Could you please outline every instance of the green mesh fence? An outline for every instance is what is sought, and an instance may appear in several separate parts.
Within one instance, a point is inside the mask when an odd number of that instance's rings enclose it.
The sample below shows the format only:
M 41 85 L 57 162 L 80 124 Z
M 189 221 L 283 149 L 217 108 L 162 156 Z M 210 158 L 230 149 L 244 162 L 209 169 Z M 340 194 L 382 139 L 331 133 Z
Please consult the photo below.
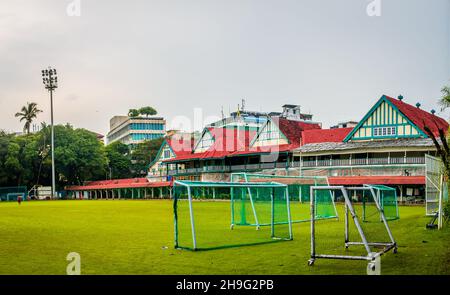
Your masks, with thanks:
M 328 182 L 326 177 L 313 177 L 291 176 L 287 176 L 247 173 L 233 173 L 231 176 L 231 182 L 263 182 L 270 181 L 285 184 L 288 188 L 288 192 L 291 208 L 292 223 L 305 222 L 310 220 L 309 205 L 311 191 L 311 187 L 316 186 L 327 186 Z M 322 219 L 337 218 L 338 216 L 334 200 L 334 192 L 326 191 L 316 191 L 316 201 L 318 204 L 316 208 L 316 219 Z M 260 209 L 255 205 L 255 212 L 252 211 L 253 207 L 245 206 L 246 210 L 234 210 L 234 216 L 237 220 L 232 219 L 232 224 L 241 225 L 251 225 L 256 226 L 265 225 L 260 220 L 259 224 L 254 222 L 248 222 L 241 224 L 238 220 L 256 220 L 252 215 L 260 216 Z M 253 200 L 259 200 L 260 196 L 252 193 L 250 195 Z M 236 213 L 240 212 L 241 216 Z
M 384 212 L 385 218 L 388 220 L 395 220 L 400 218 L 399 214 L 398 207 L 397 193 L 395 188 L 390 187 L 382 185 L 364 185 L 367 187 L 372 188 L 377 199 L 380 205 Z M 365 203 L 368 208 L 369 213 L 370 211 L 370 206 L 374 206 L 373 201 L 371 202 L 368 201 Z M 370 221 L 364 218 L 363 221 Z
M 22 200 L 26 200 L 27 191 L 27 187 L 25 186 L 18 186 L 16 187 L 0 187 L 0 201 L 17 201 L 17 196 L 22 196 Z
M 290 220 L 290 212 L 289 201 L 286 197 L 287 185 L 272 183 L 246 183 L 175 181 L 173 186 L 174 206 L 175 242 L 175 248 L 195 250 L 207 250 L 259 244 L 292 239 L 292 228 Z M 243 226 L 235 227 L 230 225 L 230 211 L 233 219 L 236 212 L 235 222 L 241 225 L 256 224 L 256 218 L 264 225 L 257 230 L 253 227 Z M 260 213 L 255 217 L 253 208 Z M 254 199 L 249 198 L 250 194 L 255 195 Z

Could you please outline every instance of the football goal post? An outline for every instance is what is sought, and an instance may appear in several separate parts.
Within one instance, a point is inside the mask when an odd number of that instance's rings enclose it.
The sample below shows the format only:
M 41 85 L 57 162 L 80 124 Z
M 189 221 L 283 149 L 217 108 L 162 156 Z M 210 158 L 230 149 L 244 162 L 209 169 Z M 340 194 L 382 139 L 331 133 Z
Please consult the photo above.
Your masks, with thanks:
M 24 186 L 19 186 L 17 187 L 0 187 L 0 201 L 17 201 L 17 196 L 22 196 L 22 200 L 24 201 L 26 200 L 25 196 L 27 195 L 27 188 Z
M 310 221 L 309 212 L 310 188 L 314 186 L 329 186 L 327 177 L 303 176 L 287 176 L 250 173 L 233 173 L 231 176 L 231 182 L 242 182 L 247 183 L 252 182 L 256 183 L 269 181 L 280 183 L 287 185 L 289 198 L 291 206 L 292 223 L 305 222 Z M 258 208 L 259 202 L 264 202 L 264 195 L 262 196 L 256 191 L 248 189 L 248 200 L 235 195 L 232 203 L 241 203 L 241 206 L 233 206 L 231 214 L 232 218 L 231 223 L 232 226 L 239 225 L 255 226 L 258 228 L 267 224 L 261 222 L 259 216 L 264 214 L 264 211 Z M 317 206 L 315 219 L 321 219 L 339 218 L 334 199 L 334 191 L 329 191 L 328 194 L 321 194 L 316 197 Z M 255 222 L 249 222 L 249 219 L 253 220 Z
M 426 216 L 437 216 L 438 226 L 440 230 L 443 226 L 443 206 L 444 202 L 448 201 L 449 194 L 447 182 L 445 178 L 444 173 L 442 161 L 439 158 L 428 155 L 425 155 L 426 179 L 426 186 L 425 195 L 426 203 Z
M 330 186 L 326 187 L 311 187 L 311 195 L 315 190 L 319 193 L 326 193 L 332 190 L 341 193 L 344 199 L 344 208 L 345 212 L 344 225 L 344 245 L 347 253 L 342 254 L 340 249 L 339 244 L 331 244 L 334 240 L 327 227 L 323 227 L 324 223 L 316 225 L 315 220 L 316 201 L 312 198 L 310 202 L 311 226 L 311 256 L 308 262 L 309 265 L 313 265 L 316 259 L 322 258 L 329 259 L 363 260 L 368 261 L 370 267 L 374 267 L 373 261 L 392 249 L 396 254 L 397 250 L 397 245 L 376 195 L 375 189 L 370 187 L 357 187 Z M 364 197 L 371 200 L 377 210 L 377 216 L 380 216 L 382 223 L 366 223 L 360 222 L 364 206 L 354 203 L 349 196 L 349 192 L 353 192 L 364 193 Z M 365 248 L 362 252 L 357 249 L 349 249 L 351 245 Z M 317 234 L 320 231 L 323 235 L 319 238 Z M 350 240 L 353 235 L 357 237 Z M 328 252 L 331 254 L 323 254 L 323 252 Z
M 25 193 L 8 193 L 6 199 L 6 201 L 17 201 L 20 196 L 23 202 L 24 200 L 25 202 Z
M 175 248 L 194 250 L 206 250 L 267 243 L 276 241 L 289 240 L 293 238 L 287 185 L 274 182 L 243 183 L 223 182 L 179 181 L 174 181 L 173 188 L 173 201 L 175 236 Z M 229 219 L 230 211 L 246 210 L 250 207 L 252 202 L 249 197 L 250 192 L 261 196 L 261 200 L 255 206 L 263 213 L 258 217 L 259 222 L 269 225 L 257 231 L 249 227 L 230 228 Z M 254 223 L 255 216 L 250 215 L 247 220 L 240 221 Z M 232 202 L 238 198 L 244 202 Z

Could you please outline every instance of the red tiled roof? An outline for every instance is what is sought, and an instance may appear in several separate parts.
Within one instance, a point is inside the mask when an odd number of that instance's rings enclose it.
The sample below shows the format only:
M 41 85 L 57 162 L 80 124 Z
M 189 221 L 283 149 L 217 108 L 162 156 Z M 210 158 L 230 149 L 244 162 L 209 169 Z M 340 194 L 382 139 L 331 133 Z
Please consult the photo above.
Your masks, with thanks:
M 78 186 L 68 186 L 64 189 L 71 191 L 89 190 L 102 189 L 107 189 L 130 188 L 134 188 L 155 187 L 159 187 L 170 186 L 170 182 L 149 182 L 147 178 L 131 178 L 129 179 L 118 179 L 108 180 L 94 181 L 88 182 L 84 185 Z
M 249 151 L 249 144 L 252 139 L 256 134 L 256 132 L 251 130 L 241 130 L 233 128 L 220 128 L 212 127 L 208 129 L 209 131 L 214 138 L 214 142 L 211 147 L 207 150 L 203 152 L 198 153 L 186 152 L 181 155 L 177 155 L 176 159 L 169 159 L 164 162 L 169 162 L 175 160 L 195 159 L 214 158 L 223 158 L 230 155 L 237 153 L 245 153 Z
M 428 126 L 435 136 L 439 136 L 439 129 L 443 129 L 446 133 L 450 125 L 447 122 L 447 121 L 437 116 L 427 112 L 417 107 L 404 102 L 404 101 L 387 96 L 385 96 L 392 104 L 396 106 L 399 110 L 403 114 L 428 136 L 424 129 L 425 126 Z
M 281 132 L 286 136 L 289 141 L 289 147 L 284 147 L 280 146 L 281 149 L 288 150 L 298 148 L 301 144 L 301 139 L 302 131 L 309 130 L 317 130 L 322 129 L 320 125 L 316 123 L 306 123 L 302 121 L 295 121 L 289 120 L 282 118 L 278 118 L 278 125 Z M 273 121 L 277 122 L 277 117 Z
M 329 177 L 328 180 L 330 185 L 362 185 L 366 184 L 383 185 L 401 185 L 405 184 L 414 185 L 425 185 L 425 176 L 349 176 L 347 177 Z
M 347 135 L 354 129 L 352 128 L 337 128 L 333 129 L 310 130 L 302 131 L 302 145 L 314 143 L 335 142 L 342 142 Z
M 317 130 L 322 127 L 316 123 L 306 123 L 302 121 L 295 121 L 282 118 L 273 118 L 272 120 L 277 124 L 281 132 L 285 135 L 289 142 L 290 143 L 277 146 L 249 147 L 249 144 L 256 134 L 256 131 L 245 131 L 232 128 L 208 128 L 215 140 L 214 144 L 206 151 L 201 153 L 186 153 L 173 159 L 167 160 L 163 162 L 168 162 L 193 159 L 206 159 L 221 158 L 240 155 L 258 153 L 268 153 L 289 151 L 299 147 L 301 134 L 303 130 L 308 130 L 312 129 Z
M 189 138 L 181 137 L 177 136 L 173 136 L 165 140 L 171 149 L 175 154 L 176 157 L 180 157 L 187 154 L 190 154 L 192 150 L 193 144 L 193 139 Z

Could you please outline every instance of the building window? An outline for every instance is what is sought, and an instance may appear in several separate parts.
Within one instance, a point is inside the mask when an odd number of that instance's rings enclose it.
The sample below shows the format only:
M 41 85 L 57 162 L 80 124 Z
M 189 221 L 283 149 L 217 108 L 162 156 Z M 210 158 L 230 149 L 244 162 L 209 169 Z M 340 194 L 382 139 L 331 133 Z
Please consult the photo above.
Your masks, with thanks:
M 380 137 L 393 136 L 397 135 L 395 126 L 390 126 L 388 127 L 375 127 L 373 130 L 373 136 L 376 137 Z

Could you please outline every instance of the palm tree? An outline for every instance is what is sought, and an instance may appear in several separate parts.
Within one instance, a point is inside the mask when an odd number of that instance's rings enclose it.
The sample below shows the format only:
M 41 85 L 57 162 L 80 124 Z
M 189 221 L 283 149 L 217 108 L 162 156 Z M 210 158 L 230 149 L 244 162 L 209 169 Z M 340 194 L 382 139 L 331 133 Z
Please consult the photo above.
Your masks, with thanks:
M 450 107 L 450 88 L 449 86 L 445 86 L 441 89 L 442 97 L 439 102 L 443 110 Z
M 36 118 L 38 113 L 42 112 L 43 111 L 37 108 L 37 103 L 31 102 L 32 103 L 27 102 L 27 105 L 22 107 L 21 112 L 16 113 L 14 117 L 20 117 L 20 122 L 24 121 L 25 119 L 25 122 L 23 130 L 28 134 L 30 133 L 30 129 L 32 121 Z

